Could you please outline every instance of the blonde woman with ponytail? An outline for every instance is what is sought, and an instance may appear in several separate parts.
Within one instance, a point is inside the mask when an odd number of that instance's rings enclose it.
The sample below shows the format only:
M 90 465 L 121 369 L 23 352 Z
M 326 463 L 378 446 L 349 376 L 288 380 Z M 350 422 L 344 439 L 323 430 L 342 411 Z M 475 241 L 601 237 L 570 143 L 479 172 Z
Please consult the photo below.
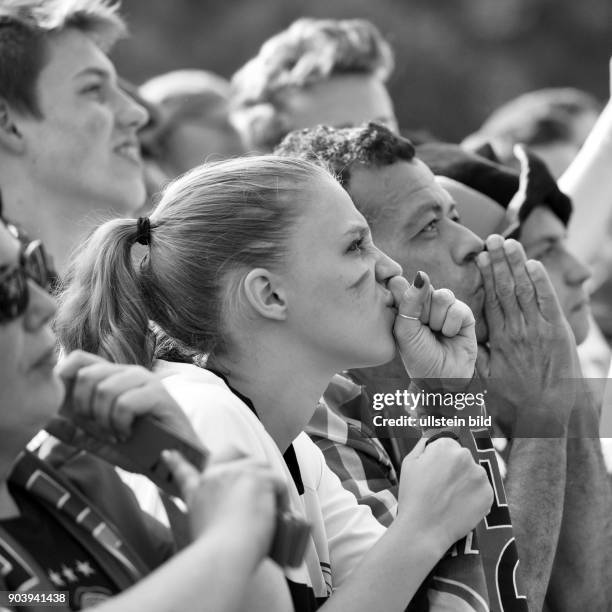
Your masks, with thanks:
M 401 267 L 374 246 L 367 223 L 337 181 L 322 168 L 302 160 L 265 156 L 233 160 L 199 167 L 170 184 L 150 219 L 110 221 L 100 227 L 74 257 L 61 300 L 57 329 L 65 349 L 82 348 L 121 363 L 138 363 L 156 372 L 214 456 L 229 444 L 248 456 L 267 463 L 287 482 L 289 507 L 312 524 L 311 538 L 302 567 L 284 570 L 296 610 L 404 610 L 426 576 L 450 546 L 469 531 L 488 511 L 493 496 L 484 471 L 472 461 L 470 453 L 448 438 L 419 444 L 402 466 L 398 518 L 386 531 L 327 468 L 320 452 L 303 431 L 331 377 L 340 370 L 385 363 L 399 350 L 412 378 L 472 377 L 476 352 L 474 318 L 469 309 L 446 291 L 432 289 L 427 276 L 420 272 L 412 286 L 401 277 Z M 160 359 L 153 324 L 182 355 L 206 356 L 206 368 Z

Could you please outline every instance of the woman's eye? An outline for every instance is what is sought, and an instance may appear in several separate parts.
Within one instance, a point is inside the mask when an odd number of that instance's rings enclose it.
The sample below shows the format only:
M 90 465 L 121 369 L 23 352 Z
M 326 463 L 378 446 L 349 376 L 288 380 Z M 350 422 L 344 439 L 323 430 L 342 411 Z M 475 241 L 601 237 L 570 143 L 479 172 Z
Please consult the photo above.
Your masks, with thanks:
M 362 251 L 364 244 L 363 238 L 361 238 L 354 240 L 349 246 L 346 252 L 358 252 Z

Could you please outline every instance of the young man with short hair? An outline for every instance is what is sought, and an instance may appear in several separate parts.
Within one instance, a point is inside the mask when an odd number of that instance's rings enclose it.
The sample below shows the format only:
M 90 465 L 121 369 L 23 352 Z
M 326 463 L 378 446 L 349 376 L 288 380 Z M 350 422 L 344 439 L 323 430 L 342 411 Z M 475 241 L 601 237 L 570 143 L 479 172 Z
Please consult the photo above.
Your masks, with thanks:
M 104 0 L 68 0 L 61 2 L 46 2 L 7 0 L 0 9 L 0 54 L 4 59 L 0 67 L 0 182 L 6 215 L 33 237 L 42 238 L 53 255 L 58 273 L 63 271 L 70 252 L 102 216 L 120 216 L 139 207 L 144 202 L 145 190 L 137 131 L 146 121 L 147 113 L 118 86 L 116 70 L 106 53 L 125 32 L 125 25 L 115 6 Z

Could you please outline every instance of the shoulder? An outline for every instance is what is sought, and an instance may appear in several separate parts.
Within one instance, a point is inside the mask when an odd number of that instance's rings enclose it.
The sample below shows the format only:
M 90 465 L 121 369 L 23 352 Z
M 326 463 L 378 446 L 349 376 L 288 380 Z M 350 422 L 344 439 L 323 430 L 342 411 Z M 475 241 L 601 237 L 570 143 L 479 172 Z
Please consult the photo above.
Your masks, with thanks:
M 279 454 L 276 445 L 252 410 L 238 397 L 234 394 L 220 377 L 209 371 L 191 364 L 166 362 L 158 359 L 154 367 L 154 372 L 159 375 L 165 387 L 188 417 L 197 434 L 213 456 L 217 453 L 226 451 L 229 445 L 243 454 L 259 459 L 268 459 Z

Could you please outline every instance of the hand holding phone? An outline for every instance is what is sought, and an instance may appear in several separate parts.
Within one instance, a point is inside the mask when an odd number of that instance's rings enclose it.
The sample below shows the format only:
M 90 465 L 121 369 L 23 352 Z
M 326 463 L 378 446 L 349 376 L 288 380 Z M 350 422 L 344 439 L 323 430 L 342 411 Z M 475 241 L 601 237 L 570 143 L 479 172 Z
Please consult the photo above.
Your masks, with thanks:
M 46 428 L 48 432 L 67 443 L 98 455 L 103 459 L 128 471 L 144 474 L 170 496 L 182 497 L 182 492 L 168 463 L 161 458 L 164 450 L 177 451 L 199 474 L 203 471 L 208 455 L 182 411 L 154 374 L 140 367 L 112 364 L 96 356 L 75 350 L 60 365 L 59 372 L 66 385 L 66 397 L 60 413 Z M 279 506 L 275 521 L 275 531 L 269 556 L 282 566 L 296 566 L 301 563 L 311 528 L 306 522 Z

